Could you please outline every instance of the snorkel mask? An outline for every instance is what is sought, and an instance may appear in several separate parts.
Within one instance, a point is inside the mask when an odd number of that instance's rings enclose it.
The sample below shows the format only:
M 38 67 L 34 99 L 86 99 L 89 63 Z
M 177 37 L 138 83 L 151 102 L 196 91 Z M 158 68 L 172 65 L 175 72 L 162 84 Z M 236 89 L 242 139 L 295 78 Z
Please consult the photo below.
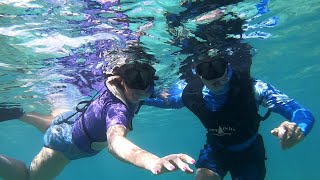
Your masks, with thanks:
M 123 78 L 132 95 L 135 100 L 142 101 L 148 98 L 153 94 L 154 90 L 154 80 L 158 80 L 160 78 L 159 77 L 155 75 L 156 70 L 150 65 L 146 63 L 136 62 L 129 62 L 131 63 L 124 64 L 119 67 L 116 67 L 113 72 L 113 75 L 117 75 Z
M 130 89 L 139 90 L 146 90 L 149 86 L 149 89 L 153 89 L 154 84 L 154 80 L 158 80 L 160 78 L 159 77 L 155 75 L 156 70 L 150 65 L 146 63 L 136 62 L 129 62 L 131 63 L 124 64 L 119 67 L 115 67 L 113 71 L 113 75 L 117 75 L 122 77 L 124 80 L 126 84 Z
M 223 58 L 217 58 L 219 59 L 210 60 L 199 63 L 196 66 L 196 73 L 203 78 L 207 80 L 211 80 L 219 78 L 223 76 L 228 66 L 228 62 Z

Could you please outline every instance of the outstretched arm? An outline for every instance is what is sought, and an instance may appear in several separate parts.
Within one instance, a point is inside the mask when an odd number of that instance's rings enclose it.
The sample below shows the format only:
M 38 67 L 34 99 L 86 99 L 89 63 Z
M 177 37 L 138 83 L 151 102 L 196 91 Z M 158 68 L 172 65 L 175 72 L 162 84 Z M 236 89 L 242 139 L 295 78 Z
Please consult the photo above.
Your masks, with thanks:
M 279 138 L 282 149 L 287 149 L 292 147 L 302 141 L 307 134 L 309 133 L 313 126 L 315 120 L 313 115 L 309 110 L 304 108 L 298 103 L 269 84 L 256 79 L 255 86 L 256 96 L 259 102 L 265 107 L 281 115 L 287 119 L 287 121 L 285 121 L 278 127 L 273 129 L 271 132 L 273 135 Z
M 107 141 L 109 152 L 122 161 L 130 163 L 134 165 L 152 172 L 154 174 L 160 174 L 166 172 L 173 171 L 177 168 L 188 173 L 194 173 L 187 163 L 192 164 L 196 161 L 194 159 L 185 154 L 172 154 L 161 158 L 147 151 L 142 149 L 127 139 L 126 135 L 128 131 L 126 127 L 122 125 L 114 125 L 109 127 L 107 131 Z
M 144 101 L 144 105 L 153 106 L 161 108 L 170 109 L 176 109 L 184 107 L 183 103 L 182 102 L 182 94 L 183 90 L 187 84 L 184 80 L 181 80 L 176 83 L 168 90 L 163 90 L 157 95 L 153 98 L 149 98 Z

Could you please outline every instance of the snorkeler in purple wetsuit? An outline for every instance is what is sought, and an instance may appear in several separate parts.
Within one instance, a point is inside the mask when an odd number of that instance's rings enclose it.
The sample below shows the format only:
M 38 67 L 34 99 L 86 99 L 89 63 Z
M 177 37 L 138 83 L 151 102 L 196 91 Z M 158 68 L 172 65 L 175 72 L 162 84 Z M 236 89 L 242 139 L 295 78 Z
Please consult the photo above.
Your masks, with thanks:
M 265 161 L 265 150 L 262 137 L 259 133 L 259 126 L 261 121 L 266 119 L 270 115 L 271 111 L 279 114 L 288 119 L 281 123 L 279 127 L 273 129 L 270 133 L 279 138 L 281 147 L 284 150 L 292 147 L 302 141 L 306 135 L 310 132 L 315 120 L 311 112 L 303 107 L 293 100 L 270 85 L 259 80 L 251 78 L 250 72 L 241 72 L 235 63 L 228 62 L 222 57 L 206 57 L 197 62 L 196 71 L 199 77 L 187 83 L 183 81 L 179 81 L 174 88 L 167 92 L 162 93 L 156 98 L 150 98 L 144 101 L 146 105 L 154 106 L 164 108 L 181 108 L 185 106 L 196 115 L 207 130 L 207 141 L 200 153 L 199 158 L 196 164 L 197 169 L 196 180 L 218 180 L 223 179 L 227 172 L 230 172 L 232 179 L 251 180 L 264 180 L 266 172 Z M 268 112 L 263 117 L 258 114 L 258 106 L 261 105 L 268 108 Z
M 109 152 L 119 159 L 152 172 L 154 174 L 158 174 L 173 171 L 176 167 L 187 173 L 192 173 L 193 171 L 187 163 L 193 164 L 195 162 L 192 158 L 185 154 L 172 154 L 161 158 L 141 148 L 134 144 L 126 138 L 126 134 L 132 130 L 132 120 L 135 113 L 137 113 L 144 99 L 149 98 L 153 91 L 154 81 L 158 78 L 155 74 L 155 69 L 150 65 L 146 63 L 136 62 L 131 62 L 113 68 L 111 73 L 107 73 L 106 86 L 101 89 L 98 96 L 87 104 L 77 112 L 65 112 L 54 118 L 51 124 L 50 116 L 43 116 L 31 113 L 24 113 L 16 106 L 1 107 L 1 112 L 8 115 L 1 121 L 17 118 L 35 126 L 45 133 L 44 138 L 44 146 L 40 152 L 33 160 L 29 169 L 21 162 L 4 156 L 0 156 L 0 166 L 10 169 L 8 166 L 16 166 L 16 174 L 12 174 L 12 172 L 4 172 L 0 169 L 0 177 L 6 178 L 10 178 L 14 177 L 18 174 L 23 174 L 21 179 L 52 179 L 58 175 L 71 160 L 92 156 L 98 153 L 103 149 L 108 148 Z M 18 113 L 14 115 L 13 111 Z

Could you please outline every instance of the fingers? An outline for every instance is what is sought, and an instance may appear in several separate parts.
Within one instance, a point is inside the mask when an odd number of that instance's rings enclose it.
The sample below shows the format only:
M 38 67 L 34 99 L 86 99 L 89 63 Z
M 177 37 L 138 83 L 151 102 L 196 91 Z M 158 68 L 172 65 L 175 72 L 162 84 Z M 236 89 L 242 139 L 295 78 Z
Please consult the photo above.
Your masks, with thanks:
M 164 160 L 162 164 L 168 171 L 171 171 L 175 170 L 175 166 L 173 164 L 172 165 L 170 161 L 166 160 Z
M 180 156 L 177 157 L 179 158 L 175 158 L 171 160 L 174 164 L 176 166 L 181 170 L 188 173 L 193 173 L 193 170 L 184 162 L 182 160 Z
M 301 131 L 296 134 L 298 134 L 297 138 L 298 142 L 301 142 L 304 138 L 304 134 L 300 128 L 296 129 Z
M 187 163 L 193 164 L 195 162 L 194 159 L 187 155 L 183 154 L 175 154 L 167 156 L 166 155 L 165 159 L 170 162 L 175 166 L 173 167 L 177 167 L 181 170 L 188 173 L 193 173 L 193 170 L 189 167 Z M 170 170 L 172 170 L 171 168 Z
M 275 129 L 278 129 L 274 131 L 273 134 L 276 134 L 277 132 L 277 135 L 280 140 L 280 143 L 283 150 L 293 147 L 296 144 L 300 142 L 303 138 L 304 136 L 302 130 L 298 127 L 296 123 L 285 121 L 277 128 Z
M 283 139 L 284 136 L 286 136 L 287 130 L 286 126 L 284 125 L 286 124 L 282 124 L 282 126 L 281 124 L 279 128 L 278 126 L 278 137 L 279 139 Z
M 160 174 L 170 171 L 173 171 L 175 169 L 174 165 L 169 162 L 169 161 L 164 158 L 160 158 L 155 164 L 151 170 L 152 173 L 157 175 Z
M 181 160 L 190 164 L 194 164 L 195 162 L 195 160 L 191 157 L 185 154 L 179 154 L 179 157 Z
M 280 126 L 278 128 L 274 128 L 271 132 L 272 134 L 280 139 L 282 139 L 282 138 L 284 135 L 286 131 L 284 127 Z
M 170 163 L 171 162 L 163 158 L 162 158 L 159 160 L 158 161 L 155 166 L 152 170 L 152 173 L 157 175 L 168 172 L 173 171 L 175 170 L 175 166 L 174 165 Z
M 300 128 L 298 126 L 296 129 L 291 135 L 287 135 L 286 139 L 282 142 L 282 148 L 284 149 L 288 149 L 292 147 L 302 141 L 302 140 L 304 136 L 304 135 Z M 292 132 L 290 129 L 288 132 Z
M 274 136 L 278 137 L 278 132 L 279 132 L 278 128 L 274 128 L 271 132 L 271 134 L 275 135 Z
M 278 136 L 280 140 L 280 144 L 282 149 L 285 150 L 286 149 L 287 139 L 287 131 L 288 133 L 287 129 L 283 128 L 284 130 L 282 134 Z
M 158 161 L 153 171 L 151 171 L 155 174 L 158 174 L 172 171 L 177 170 L 177 168 L 187 173 L 193 173 L 193 171 L 189 166 L 187 163 L 194 164 L 195 162 L 195 160 L 189 156 L 185 154 L 174 154 L 163 157 L 159 160 Z

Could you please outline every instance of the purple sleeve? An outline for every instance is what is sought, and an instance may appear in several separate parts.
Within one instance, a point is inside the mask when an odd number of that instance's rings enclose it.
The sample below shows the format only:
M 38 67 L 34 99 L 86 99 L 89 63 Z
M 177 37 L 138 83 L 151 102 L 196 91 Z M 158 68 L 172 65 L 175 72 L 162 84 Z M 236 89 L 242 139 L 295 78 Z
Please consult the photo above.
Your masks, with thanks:
M 107 111 L 106 118 L 106 129 L 114 125 L 123 125 L 127 128 L 131 130 L 132 130 L 131 125 L 132 117 L 128 111 L 125 105 L 120 103 L 117 103 L 110 106 Z

